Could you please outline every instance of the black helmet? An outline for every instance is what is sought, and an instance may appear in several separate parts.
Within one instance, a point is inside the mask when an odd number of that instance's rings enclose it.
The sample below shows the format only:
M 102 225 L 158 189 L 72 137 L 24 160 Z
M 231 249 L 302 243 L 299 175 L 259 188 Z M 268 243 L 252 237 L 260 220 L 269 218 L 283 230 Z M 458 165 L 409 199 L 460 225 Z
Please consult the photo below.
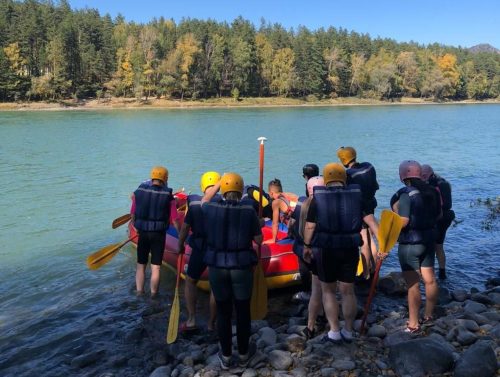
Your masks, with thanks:
M 303 176 L 308 179 L 317 176 L 319 176 L 319 167 L 315 164 L 305 164 L 303 168 Z

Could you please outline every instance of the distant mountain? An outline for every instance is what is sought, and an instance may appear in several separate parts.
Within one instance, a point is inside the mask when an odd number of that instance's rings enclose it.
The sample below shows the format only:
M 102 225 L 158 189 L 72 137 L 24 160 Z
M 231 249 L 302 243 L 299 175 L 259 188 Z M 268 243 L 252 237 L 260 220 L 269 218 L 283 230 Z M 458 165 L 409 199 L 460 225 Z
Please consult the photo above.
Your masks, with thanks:
M 500 53 L 500 50 L 496 48 L 489 44 L 478 44 L 467 49 L 472 53 L 491 52 Z

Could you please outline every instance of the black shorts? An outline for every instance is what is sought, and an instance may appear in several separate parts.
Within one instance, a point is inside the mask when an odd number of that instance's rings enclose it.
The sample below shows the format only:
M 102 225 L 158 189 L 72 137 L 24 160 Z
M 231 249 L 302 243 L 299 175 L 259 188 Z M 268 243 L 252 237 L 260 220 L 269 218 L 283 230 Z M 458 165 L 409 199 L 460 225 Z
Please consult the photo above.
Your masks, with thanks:
M 455 217 L 455 214 L 453 210 L 448 210 L 443 212 L 443 217 L 437 222 L 436 231 L 437 229 L 436 244 L 443 244 L 446 234 L 447 230 L 450 226 Z
M 402 271 L 420 271 L 420 267 L 434 268 L 435 258 L 435 252 L 434 243 L 425 244 L 398 244 L 398 255 L 400 264 Z
M 330 283 L 338 281 L 348 283 L 353 283 L 355 279 L 359 258 L 359 252 L 358 248 L 351 248 L 349 249 L 313 249 L 314 261 L 313 261 L 316 265 L 319 280 L 323 282 Z
M 192 279 L 196 281 L 200 279 L 201 276 L 207 267 L 207 265 L 204 260 L 206 249 L 204 239 L 198 239 L 190 240 L 189 245 L 190 243 L 191 248 L 191 253 L 188 264 L 186 274 Z
M 137 264 L 147 264 L 150 251 L 151 253 L 151 264 L 156 265 L 162 265 L 163 254 L 165 245 L 166 231 L 155 232 L 139 231 L 139 238 L 137 248 Z

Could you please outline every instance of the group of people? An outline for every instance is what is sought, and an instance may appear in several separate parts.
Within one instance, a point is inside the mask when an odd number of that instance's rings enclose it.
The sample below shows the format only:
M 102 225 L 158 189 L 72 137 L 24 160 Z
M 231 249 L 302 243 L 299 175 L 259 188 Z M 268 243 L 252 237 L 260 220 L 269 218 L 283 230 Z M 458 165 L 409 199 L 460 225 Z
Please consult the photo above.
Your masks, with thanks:
M 298 258 L 304 290 L 310 290 L 308 323 L 303 336 L 310 338 L 316 335 L 316 319 L 323 314 L 330 327 L 323 341 L 336 343 L 349 342 L 353 340 L 353 325 L 357 309 L 354 283 L 361 252 L 364 278 L 369 278 L 377 258 L 384 258 L 376 249 L 378 226 L 374 213 L 377 203 L 375 196 L 378 186 L 375 168 L 368 162 L 358 163 L 356 151 L 353 147 L 342 147 L 336 152 L 340 162 L 325 164 L 321 176 L 318 165 L 308 164 L 303 167 L 303 176 L 306 181 L 306 195 L 295 199 L 284 193 L 280 180 L 275 179 L 269 182 L 267 196 L 259 198 L 260 193 L 255 186 L 245 186 L 242 177 L 235 173 L 227 173 L 222 176 L 215 172 L 207 172 L 201 176 L 200 184 L 202 195 L 188 195 L 187 212 L 181 226 L 171 189 L 167 187 L 168 171 L 162 167 L 153 168 L 150 180 L 142 183 L 133 194 L 132 221 L 139 234 L 136 281 L 138 294 L 144 293 L 144 273 L 150 251 L 152 268 L 151 295 L 157 295 L 159 275 L 167 227 L 172 224 L 179 229 L 178 254 L 184 254 L 186 240 L 192 250 L 186 273 L 185 296 L 188 318 L 181 326 L 182 330 L 196 329 L 196 285 L 207 266 L 211 289 L 209 329 L 216 328 L 220 344 L 219 359 L 222 369 L 228 369 L 232 359 L 232 335 L 231 318 L 234 305 L 236 314 L 237 344 L 240 366 L 245 367 L 256 349 L 250 345 L 250 304 L 253 282 L 253 270 L 258 260 L 252 243 L 262 244 L 261 220 L 258 216 L 258 204 L 265 206 L 262 213 L 272 221 L 272 238 L 265 242 L 278 242 L 279 223 L 285 223 L 294 242 L 293 248 Z M 451 188 L 448 182 L 434 173 L 431 167 L 408 159 L 400 164 L 399 175 L 404 186 L 395 193 L 390 202 L 392 210 L 401 216 L 404 226 L 399 238 L 398 256 L 408 288 L 409 318 L 405 332 L 419 333 L 421 323 L 431 322 L 438 291 L 434 273 L 434 259 L 437 251 L 441 278 L 446 278 L 443 244 L 446 232 L 454 217 L 451 207 Z M 420 300 L 419 281 L 424 281 L 426 296 L 424 316 L 419 318 Z M 339 325 L 339 305 L 336 294 L 338 288 L 342 298 L 343 328 Z

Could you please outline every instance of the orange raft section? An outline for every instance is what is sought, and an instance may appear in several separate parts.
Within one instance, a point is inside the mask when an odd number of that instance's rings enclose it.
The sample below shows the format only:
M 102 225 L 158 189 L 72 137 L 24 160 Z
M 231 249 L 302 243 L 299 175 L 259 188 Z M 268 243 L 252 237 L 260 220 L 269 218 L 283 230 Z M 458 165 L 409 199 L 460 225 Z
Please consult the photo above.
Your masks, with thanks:
M 298 260 L 292 249 L 293 244 L 293 240 L 286 238 L 288 230 L 286 226 L 281 224 L 279 230 L 278 239 L 281 239 L 276 243 L 261 245 L 261 261 L 268 289 L 280 288 L 298 284 L 300 280 Z M 172 270 L 176 272 L 178 252 L 178 234 L 174 226 L 170 226 L 167 232 L 163 257 L 163 264 Z M 184 274 L 187 269 L 192 250 L 186 243 L 186 245 L 181 277 L 185 278 Z M 208 271 L 205 270 L 198 283 L 198 287 L 203 290 L 209 291 L 210 287 L 208 279 Z M 264 241 L 272 238 L 271 221 L 267 221 L 265 225 L 262 229 Z M 184 193 L 176 194 L 177 206 L 180 209 L 185 208 L 187 197 Z M 135 229 L 128 223 L 128 230 L 131 237 L 136 235 Z M 182 223 L 184 216 L 184 212 L 179 212 L 180 218 Z M 254 242 L 254 247 L 257 252 L 258 247 Z M 135 239 L 133 243 L 136 248 L 137 245 Z

